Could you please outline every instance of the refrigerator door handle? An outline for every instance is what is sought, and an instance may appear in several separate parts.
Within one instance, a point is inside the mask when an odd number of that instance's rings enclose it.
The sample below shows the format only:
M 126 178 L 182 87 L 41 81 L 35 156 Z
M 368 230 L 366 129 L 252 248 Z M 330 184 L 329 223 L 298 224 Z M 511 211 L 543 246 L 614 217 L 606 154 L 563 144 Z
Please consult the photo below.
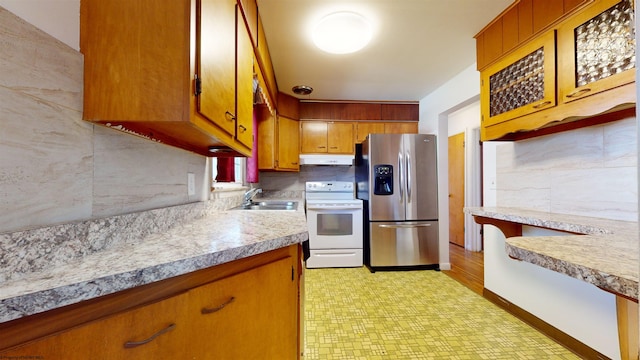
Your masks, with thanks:
M 429 227 L 432 225 L 430 224 L 392 224 L 394 225 L 388 224 L 382 224 L 378 226 L 381 228 L 410 228 L 425 227 Z
M 407 199 L 407 203 L 411 203 L 411 197 L 412 199 L 411 190 L 411 164 L 410 160 L 411 160 L 409 153 L 408 152 L 405 154 L 406 168 L 406 187 Z
M 398 159 L 399 177 L 399 181 L 400 197 L 399 202 L 402 204 L 404 201 L 404 172 L 403 159 L 402 152 L 398 152 Z

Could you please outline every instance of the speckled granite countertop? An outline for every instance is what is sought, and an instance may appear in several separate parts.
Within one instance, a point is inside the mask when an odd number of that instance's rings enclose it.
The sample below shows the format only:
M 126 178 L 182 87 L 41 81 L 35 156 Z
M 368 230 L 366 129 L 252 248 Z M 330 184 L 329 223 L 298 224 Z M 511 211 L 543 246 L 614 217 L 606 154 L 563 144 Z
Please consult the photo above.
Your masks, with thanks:
M 187 221 L 170 229 L 145 236 L 141 239 L 125 241 L 116 245 L 70 261 L 4 281 L 0 285 L 0 323 L 161 280 L 299 243 L 308 239 L 308 233 L 302 200 L 297 211 L 244 211 L 238 210 L 216 211 L 194 220 Z
M 519 209 L 495 207 L 496 208 L 483 207 L 485 208 L 465 208 L 465 212 L 476 216 L 567 232 L 578 233 L 564 236 L 509 237 L 506 241 L 506 252 L 511 257 L 537 265 L 590 283 L 604 290 L 633 299 L 638 299 L 639 258 L 639 247 L 638 224 L 634 222 L 621 221 Z

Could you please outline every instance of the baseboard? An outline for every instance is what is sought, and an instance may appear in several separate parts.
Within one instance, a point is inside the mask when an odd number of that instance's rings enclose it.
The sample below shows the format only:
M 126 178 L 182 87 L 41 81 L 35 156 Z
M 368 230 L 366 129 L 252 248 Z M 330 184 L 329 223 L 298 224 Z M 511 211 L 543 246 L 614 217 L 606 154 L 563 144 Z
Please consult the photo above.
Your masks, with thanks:
M 597 359 L 606 360 L 611 359 L 576 339 L 547 323 L 534 315 L 519 307 L 489 290 L 485 288 L 483 290 L 483 297 L 487 299 L 493 303 L 526 323 L 557 342 L 576 354 L 582 358 L 589 359 Z

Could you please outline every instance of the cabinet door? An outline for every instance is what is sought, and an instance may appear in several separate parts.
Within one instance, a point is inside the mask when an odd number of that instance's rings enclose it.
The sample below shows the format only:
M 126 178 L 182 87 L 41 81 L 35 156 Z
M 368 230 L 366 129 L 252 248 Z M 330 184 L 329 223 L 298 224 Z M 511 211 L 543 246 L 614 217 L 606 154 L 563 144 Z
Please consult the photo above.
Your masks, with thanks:
M 237 60 L 237 80 L 236 87 L 237 95 L 236 108 L 236 139 L 241 143 L 251 149 L 253 146 L 254 131 L 253 126 L 253 60 L 254 56 L 252 43 L 241 13 L 238 8 L 237 12 L 237 48 L 236 52 Z
M 94 358 L 99 359 L 119 360 L 138 359 L 183 359 L 185 348 L 189 341 L 187 328 L 192 325 L 186 321 L 186 293 L 165 300 L 118 314 L 54 335 L 32 342 L 9 351 L 0 353 L 0 358 L 40 358 L 50 360 L 82 360 Z
M 558 29 L 559 65 L 559 101 L 568 102 L 594 94 L 635 81 L 635 49 L 634 10 L 631 0 L 604 0 L 594 3 L 567 21 Z
M 297 359 L 297 282 L 293 259 L 288 257 L 189 291 L 189 300 L 191 305 L 188 310 L 192 332 L 189 337 L 188 346 L 190 353 L 176 358 L 211 359 Z
M 384 133 L 391 134 L 417 133 L 418 133 L 418 122 L 387 122 L 384 126 L 385 130 Z
M 274 170 L 276 167 L 276 148 L 277 144 L 276 139 L 276 119 L 274 114 L 270 111 L 266 105 L 258 105 L 256 108 L 256 114 L 258 121 L 258 127 L 257 131 L 258 141 L 258 166 L 260 170 Z
M 384 128 L 385 130 L 385 124 L 381 122 L 358 122 L 356 126 L 356 143 L 362 143 L 366 138 L 370 134 L 380 134 L 385 133 Z
M 327 135 L 328 153 L 350 154 L 354 153 L 354 123 L 332 122 L 327 123 Z
M 201 83 L 201 92 L 198 97 L 197 104 L 198 112 L 231 135 L 235 135 L 236 125 L 235 103 L 236 63 L 236 0 L 199 0 L 200 4 L 197 31 L 198 39 L 197 48 L 199 56 L 197 73 Z
M 327 153 L 327 123 L 319 121 L 302 121 L 300 124 L 301 153 Z
M 278 169 L 298 171 L 299 169 L 299 128 L 298 121 L 286 117 L 280 116 L 278 118 L 277 135 L 278 139 L 277 143 L 278 165 Z
M 551 107 L 556 106 L 555 45 L 555 31 L 550 31 L 535 39 L 486 69 L 481 74 L 481 103 L 482 121 L 483 127 L 499 123 Z

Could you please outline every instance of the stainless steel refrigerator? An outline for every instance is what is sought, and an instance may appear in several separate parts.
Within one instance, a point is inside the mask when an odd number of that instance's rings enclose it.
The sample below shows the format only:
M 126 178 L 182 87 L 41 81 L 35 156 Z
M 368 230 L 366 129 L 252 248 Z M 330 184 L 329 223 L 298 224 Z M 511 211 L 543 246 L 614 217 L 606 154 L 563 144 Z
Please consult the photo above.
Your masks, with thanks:
M 365 208 L 364 231 L 364 261 L 371 271 L 428 268 L 439 269 L 438 240 L 438 209 L 436 135 L 414 134 L 369 134 L 366 140 L 356 148 L 356 167 L 357 197 L 364 201 Z

